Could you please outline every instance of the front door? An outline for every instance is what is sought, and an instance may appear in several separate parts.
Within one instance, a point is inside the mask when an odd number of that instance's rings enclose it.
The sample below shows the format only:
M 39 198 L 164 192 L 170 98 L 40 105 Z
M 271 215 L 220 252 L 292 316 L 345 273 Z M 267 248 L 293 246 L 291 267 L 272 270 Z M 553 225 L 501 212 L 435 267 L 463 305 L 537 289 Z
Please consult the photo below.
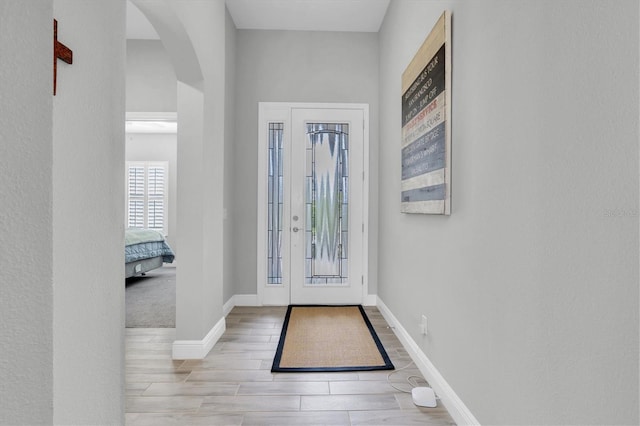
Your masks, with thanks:
M 258 292 L 263 304 L 362 304 L 365 289 L 366 239 L 365 229 L 366 201 L 364 172 L 366 147 L 366 105 L 322 105 L 260 104 L 260 132 L 264 133 L 260 146 L 263 165 L 259 171 L 259 180 L 262 194 L 259 198 L 259 247 L 265 247 L 264 253 L 259 254 Z

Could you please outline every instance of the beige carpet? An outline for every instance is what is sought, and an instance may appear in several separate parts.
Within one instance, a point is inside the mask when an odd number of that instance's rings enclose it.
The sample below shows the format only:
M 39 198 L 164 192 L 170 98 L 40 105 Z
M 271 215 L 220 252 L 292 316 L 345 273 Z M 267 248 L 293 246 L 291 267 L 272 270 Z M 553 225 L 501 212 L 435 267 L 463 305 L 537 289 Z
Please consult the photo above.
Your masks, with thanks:
M 361 306 L 289 306 L 272 371 L 339 371 L 362 370 L 394 369 Z

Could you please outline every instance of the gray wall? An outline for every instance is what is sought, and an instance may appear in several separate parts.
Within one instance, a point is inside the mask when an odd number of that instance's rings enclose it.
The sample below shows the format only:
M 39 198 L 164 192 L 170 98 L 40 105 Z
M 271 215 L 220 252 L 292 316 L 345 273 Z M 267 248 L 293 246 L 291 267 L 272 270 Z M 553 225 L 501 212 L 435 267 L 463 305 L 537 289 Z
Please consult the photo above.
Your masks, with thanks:
M 234 216 L 229 214 L 230 207 L 236 198 L 234 179 L 234 169 L 233 164 L 235 143 L 235 126 L 236 50 L 236 27 L 227 9 L 226 11 L 225 30 L 225 41 L 226 45 L 225 52 L 226 57 L 225 62 L 225 142 L 224 153 L 225 157 L 224 182 L 224 258 L 223 302 L 227 302 L 235 293 L 235 274 L 233 268 L 235 239 L 233 234 Z
M 235 181 L 235 203 L 231 212 L 234 218 L 236 288 L 235 294 L 256 294 L 256 249 L 257 139 L 258 102 L 335 102 L 368 103 L 370 107 L 370 136 L 371 174 L 375 175 L 378 139 L 377 129 L 378 111 L 378 42 L 376 33 L 350 33 L 241 30 L 237 31 L 236 119 L 235 171 L 233 177 Z M 375 203 L 378 197 L 371 196 L 371 234 L 375 234 L 377 228 Z M 376 292 L 375 273 L 370 273 L 370 293 Z M 375 264 L 376 248 L 374 244 L 370 249 L 372 269 Z M 372 245 L 376 242 L 375 235 L 371 235 Z
M 0 2 L 0 57 L 14 59 L 0 62 L 0 182 L 0 239 L 2 243 L 0 250 L 0 332 L 2 385 L 0 389 L 0 424 L 122 424 L 124 419 L 124 300 L 123 271 L 124 127 L 125 2 L 90 3 L 74 0 L 27 2 L 11 0 Z M 59 22 L 58 36 L 74 51 L 74 65 L 58 64 L 58 96 L 52 97 L 51 60 L 51 26 L 53 15 Z
M 52 192 L 52 123 L 51 38 L 52 0 L 40 1 L 37 5 L 21 0 L 0 1 L 0 83 L 0 242 L 0 345 L 2 353 L 0 357 L 0 374 L 2 381 L 0 388 L 0 424 L 51 424 L 53 416 L 53 270 L 52 240 L 53 236 Z
M 127 47 L 126 110 L 130 112 L 174 112 L 178 109 L 176 99 L 177 93 L 176 87 L 177 81 L 173 66 L 160 40 L 133 40 L 127 40 Z
M 380 34 L 380 140 L 380 188 L 379 295 L 482 424 L 638 424 L 638 21 L 638 1 L 564 1 L 392 1 Z M 445 7 L 453 11 L 452 216 L 400 215 L 400 75 Z M 420 314 L 428 315 L 429 335 L 422 337 L 418 330 Z
M 53 424 L 122 424 L 124 420 L 124 251 L 124 196 L 125 44 L 125 2 L 86 2 L 82 0 L 54 0 L 54 15 L 59 21 L 59 34 L 73 50 L 74 65 L 58 67 L 58 92 L 53 104 L 53 163 L 54 347 L 54 413 Z

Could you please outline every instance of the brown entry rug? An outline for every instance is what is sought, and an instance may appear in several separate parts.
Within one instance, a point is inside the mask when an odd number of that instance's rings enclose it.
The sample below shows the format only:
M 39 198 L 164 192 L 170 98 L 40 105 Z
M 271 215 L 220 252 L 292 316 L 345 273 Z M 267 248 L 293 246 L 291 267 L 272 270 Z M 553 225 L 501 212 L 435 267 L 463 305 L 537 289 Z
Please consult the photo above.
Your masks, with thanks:
M 375 332 L 362 306 L 305 306 L 289 305 L 271 372 L 314 372 L 347 371 L 392 370 L 394 367 Z

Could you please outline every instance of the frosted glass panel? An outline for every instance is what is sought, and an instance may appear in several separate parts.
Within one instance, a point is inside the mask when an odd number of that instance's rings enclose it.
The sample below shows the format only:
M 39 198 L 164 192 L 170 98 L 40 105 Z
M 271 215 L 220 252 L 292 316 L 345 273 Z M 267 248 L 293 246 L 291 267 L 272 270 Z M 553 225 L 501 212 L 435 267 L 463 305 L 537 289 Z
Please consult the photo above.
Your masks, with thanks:
M 267 284 L 272 285 L 278 285 L 282 284 L 282 227 L 283 219 L 282 215 L 283 201 L 283 135 L 284 127 L 283 123 L 269 123 L 268 137 L 269 141 L 268 170 L 268 204 L 267 209 L 268 213 L 267 238 L 268 248 L 267 271 Z
M 307 239 L 306 262 L 306 284 L 345 284 L 347 280 L 347 221 L 348 201 L 347 193 L 348 183 L 348 124 L 322 123 L 309 123 L 306 130 L 307 138 L 307 181 L 305 199 L 307 203 L 307 218 L 305 235 Z

